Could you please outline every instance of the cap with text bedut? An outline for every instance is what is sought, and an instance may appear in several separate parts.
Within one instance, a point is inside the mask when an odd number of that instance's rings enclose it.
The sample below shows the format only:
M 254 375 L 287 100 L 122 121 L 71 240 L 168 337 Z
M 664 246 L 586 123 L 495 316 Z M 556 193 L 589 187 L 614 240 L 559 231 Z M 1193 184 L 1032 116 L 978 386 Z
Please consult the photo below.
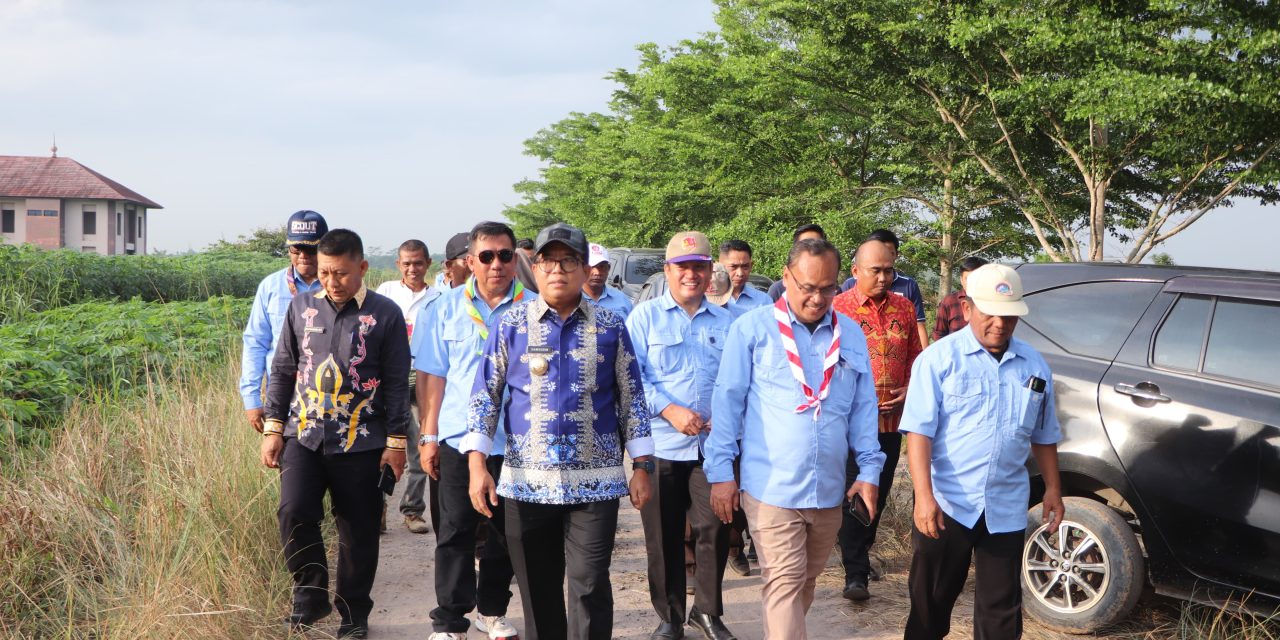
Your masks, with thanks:
M 712 262 L 710 241 L 703 233 L 695 231 L 686 231 L 675 234 L 667 245 L 665 256 L 665 263 L 676 263 L 694 261 L 701 261 Z
M 588 243 L 583 232 L 574 226 L 563 223 L 557 223 L 541 229 L 535 240 L 535 254 L 542 254 L 548 246 L 554 243 L 560 243 L 576 253 L 585 260 L 589 252 Z
M 979 311 L 990 316 L 1024 316 L 1030 311 L 1023 299 L 1023 288 L 1020 277 L 1016 271 L 1008 266 L 997 264 L 987 264 L 969 273 L 965 294 Z
M 328 226 L 323 216 L 315 211 L 307 210 L 300 210 L 291 215 L 286 226 L 286 245 L 297 245 L 316 246 L 321 238 L 328 232 Z

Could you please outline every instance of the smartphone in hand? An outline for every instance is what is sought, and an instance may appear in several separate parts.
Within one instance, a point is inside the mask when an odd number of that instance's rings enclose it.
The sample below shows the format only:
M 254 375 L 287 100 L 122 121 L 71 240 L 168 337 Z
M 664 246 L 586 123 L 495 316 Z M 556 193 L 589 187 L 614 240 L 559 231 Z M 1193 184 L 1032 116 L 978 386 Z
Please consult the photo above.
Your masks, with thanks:
M 860 494 L 855 494 L 849 504 L 849 512 L 858 522 L 864 526 L 871 526 L 871 518 L 868 507 Z
M 378 485 L 382 492 L 388 496 L 392 495 L 394 491 L 396 480 L 394 472 L 391 466 L 383 464 L 381 474 Z

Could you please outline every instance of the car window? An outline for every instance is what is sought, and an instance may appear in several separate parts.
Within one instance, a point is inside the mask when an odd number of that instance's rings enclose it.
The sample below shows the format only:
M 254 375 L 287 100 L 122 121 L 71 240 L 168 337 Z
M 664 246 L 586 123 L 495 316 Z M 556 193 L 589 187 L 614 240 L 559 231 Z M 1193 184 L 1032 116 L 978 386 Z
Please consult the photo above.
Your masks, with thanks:
M 1194 371 L 1198 371 L 1207 320 L 1212 301 L 1206 296 L 1183 295 L 1178 300 L 1157 333 L 1153 351 L 1153 363 L 1158 366 Z
M 639 255 L 633 254 L 627 261 L 625 282 L 633 284 L 638 284 L 642 283 L 651 275 L 662 270 L 664 259 L 663 255 Z
M 1224 298 L 1219 298 L 1213 316 L 1203 369 L 1205 373 L 1261 383 L 1271 386 L 1280 385 L 1280 304 Z
M 1077 284 L 1039 292 L 1026 296 L 1029 313 L 1022 320 L 1065 350 L 1074 354 L 1111 360 L 1120 349 L 1132 328 L 1161 287 L 1161 283 L 1116 281 Z

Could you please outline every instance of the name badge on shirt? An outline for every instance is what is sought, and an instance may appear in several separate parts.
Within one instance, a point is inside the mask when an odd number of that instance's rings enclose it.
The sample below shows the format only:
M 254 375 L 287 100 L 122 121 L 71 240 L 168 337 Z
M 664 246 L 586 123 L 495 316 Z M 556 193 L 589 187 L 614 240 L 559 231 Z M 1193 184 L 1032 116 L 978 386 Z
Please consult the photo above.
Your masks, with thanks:
M 318 333 L 322 334 L 326 331 L 324 327 L 309 326 L 304 328 L 304 333 Z
M 552 347 L 544 345 L 538 346 L 529 346 L 526 352 L 532 356 L 548 356 L 552 355 L 556 352 Z

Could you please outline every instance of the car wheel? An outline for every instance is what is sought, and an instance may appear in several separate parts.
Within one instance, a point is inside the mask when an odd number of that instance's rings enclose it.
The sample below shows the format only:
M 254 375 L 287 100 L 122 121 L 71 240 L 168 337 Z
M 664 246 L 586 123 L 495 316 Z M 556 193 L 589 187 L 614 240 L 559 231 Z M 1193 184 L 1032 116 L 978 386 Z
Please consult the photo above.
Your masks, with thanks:
M 1037 505 L 1028 511 L 1028 534 L 1024 547 L 1022 581 L 1025 609 L 1039 622 L 1054 629 L 1071 633 L 1089 633 L 1121 620 L 1131 612 L 1142 592 L 1145 579 L 1145 564 L 1141 549 L 1131 527 L 1120 514 L 1104 504 L 1087 498 L 1069 497 L 1064 499 L 1066 519 L 1054 531 L 1042 522 L 1042 505 Z

